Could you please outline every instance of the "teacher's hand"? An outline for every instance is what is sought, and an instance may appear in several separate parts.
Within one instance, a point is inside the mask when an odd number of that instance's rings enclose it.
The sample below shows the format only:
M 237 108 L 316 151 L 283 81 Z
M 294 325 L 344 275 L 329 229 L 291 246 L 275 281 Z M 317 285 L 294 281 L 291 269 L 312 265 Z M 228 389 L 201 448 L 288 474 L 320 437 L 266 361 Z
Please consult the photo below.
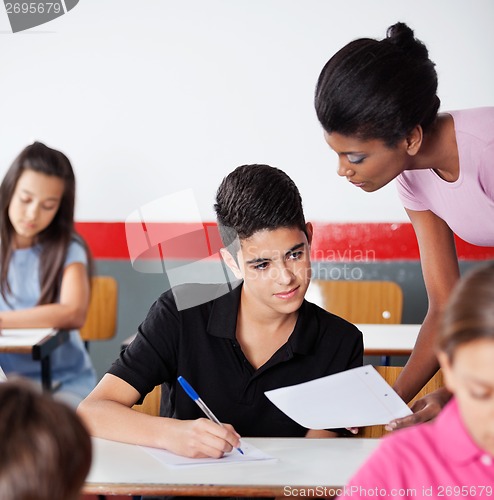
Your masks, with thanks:
M 423 397 L 415 402 L 411 407 L 413 414 L 409 416 L 393 420 L 385 426 L 386 430 L 391 431 L 411 426 L 431 420 L 435 418 L 446 404 L 451 397 L 451 393 L 447 389 L 443 387 Z

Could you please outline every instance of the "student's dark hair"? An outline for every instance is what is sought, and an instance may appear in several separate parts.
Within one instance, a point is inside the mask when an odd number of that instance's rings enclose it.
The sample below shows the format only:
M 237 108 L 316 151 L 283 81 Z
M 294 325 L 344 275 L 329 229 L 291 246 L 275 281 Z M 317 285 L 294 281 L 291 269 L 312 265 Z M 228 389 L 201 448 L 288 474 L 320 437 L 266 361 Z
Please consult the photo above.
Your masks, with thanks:
M 0 292 L 4 298 L 8 302 L 7 296 L 11 291 L 8 281 L 8 270 L 13 250 L 14 229 L 10 221 L 8 213 L 10 204 L 18 181 L 24 171 L 29 170 L 62 179 L 64 183 L 64 192 L 57 212 L 51 224 L 36 236 L 36 243 L 41 244 L 40 267 L 40 282 L 41 292 L 38 304 L 55 303 L 59 295 L 65 260 L 68 248 L 73 239 L 79 241 L 86 251 L 88 258 L 88 274 L 92 272 L 92 259 L 88 248 L 84 241 L 74 230 L 75 178 L 73 170 L 69 160 L 63 153 L 38 142 L 34 142 L 23 150 L 14 161 L 7 172 L 0 186 Z
M 89 434 L 74 410 L 68 406 L 53 399 L 51 395 L 42 393 L 25 380 L 0 382 L 0 498 L 12 500 L 75 500 L 79 498 L 81 489 L 90 468 L 92 452 Z
M 450 359 L 453 359 L 456 349 L 463 344 L 480 339 L 487 339 L 494 340 L 494 262 L 472 270 L 461 279 L 453 291 L 444 314 L 442 325 L 438 339 L 438 349 L 446 353 Z
M 214 206 L 221 238 L 226 247 L 235 242 L 237 235 L 240 240 L 251 237 L 255 232 L 266 229 L 273 230 L 280 228 L 297 228 L 306 233 L 305 219 L 302 206 L 302 200 L 298 189 L 290 177 L 280 169 L 263 164 L 241 165 L 224 178 L 216 193 L 216 202 Z
M 400 22 L 388 28 L 386 38 L 382 40 L 363 38 L 351 42 L 335 54 L 325 65 L 318 79 L 315 95 L 315 106 L 318 119 L 326 132 L 358 137 L 364 140 L 379 139 L 391 147 L 419 125 L 426 131 L 436 118 L 440 103 L 437 93 L 437 75 L 434 63 L 430 60 L 426 46 L 414 36 L 414 32 L 405 24 Z

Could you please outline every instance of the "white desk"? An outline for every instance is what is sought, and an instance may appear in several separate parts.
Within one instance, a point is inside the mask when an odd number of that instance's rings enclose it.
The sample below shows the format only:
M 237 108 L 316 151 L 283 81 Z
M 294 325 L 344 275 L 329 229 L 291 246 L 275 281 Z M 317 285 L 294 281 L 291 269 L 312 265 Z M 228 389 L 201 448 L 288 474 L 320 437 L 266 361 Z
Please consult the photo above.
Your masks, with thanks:
M 315 439 L 291 438 L 247 438 L 248 442 L 279 460 L 272 462 L 252 462 L 206 465 L 183 469 L 171 468 L 163 465 L 137 446 L 93 438 L 93 464 L 83 491 L 87 494 L 116 495 L 183 495 L 256 496 L 283 496 L 288 487 L 294 496 L 293 490 L 303 488 L 306 497 L 308 488 L 326 488 L 324 496 L 333 496 L 335 489 L 343 487 L 351 476 L 378 445 L 379 440 L 355 438 Z
M 421 326 L 420 324 L 356 324 L 357 328 L 362 332 L 364 343 L 364 355 L 382 355 L 386 356 L 399 355 L 409 355 L 413 349 Z
M 34 360 L 39 360 L 41 364 L 41 378 L 43 389 L 47 391 L 52 391 L 51 362 L 50 357 L 52 352 L 59 346 L 68 340 L 68 331 L 64 330 L 58 330 L 51 328 L 35 328 L 31 329 L 2 329 L 0 333 L 0 352 L 23 354 L 31 354 Z

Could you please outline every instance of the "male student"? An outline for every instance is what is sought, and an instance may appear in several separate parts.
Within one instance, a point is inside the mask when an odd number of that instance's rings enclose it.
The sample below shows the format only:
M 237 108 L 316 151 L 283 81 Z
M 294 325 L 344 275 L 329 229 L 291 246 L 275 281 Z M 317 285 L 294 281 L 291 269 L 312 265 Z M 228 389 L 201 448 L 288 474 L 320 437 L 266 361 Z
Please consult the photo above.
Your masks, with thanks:
M 203 304 L 181 310 L 177 306 L 172 291 L 167 291 L 159 297 L 138 329 L 137 335 L 93 391 L 81 404 L 78 410 L 95 436 L 165 449 L 189 457 L 219 457 L 240 445 L 240 436 L 301 437 L 334 437 L 338 432 L 306 429 L 291 420 L 266 398 L 264 391 L 307 381 L 362 365 L 363 348 L 362 335 L 355 326 L 304 300 L 311 275 L 309 252 L 313 229 L 311 224 L 305 222 L 300 194 L 292 180 L 281 170 L 265 165 L 246 165 L 237 168 L 224 179 L 217 192 L 215 208 L 221 236 L 226 247 L 220 253 L 238 281 L 231 292 L 218 285 L 184 285 L 179 293 L 195 293 L 197 287 L 211 286 L 216 298 Z M 171 412 L 169 417 L 154 417 L 130 409 L 156 386 L 164 383 L 168 384 Z M 177 376 L 183 376 L 194 388 L 202 399 L 224 425 L 220 426 L 206 418 L 177 382 Z

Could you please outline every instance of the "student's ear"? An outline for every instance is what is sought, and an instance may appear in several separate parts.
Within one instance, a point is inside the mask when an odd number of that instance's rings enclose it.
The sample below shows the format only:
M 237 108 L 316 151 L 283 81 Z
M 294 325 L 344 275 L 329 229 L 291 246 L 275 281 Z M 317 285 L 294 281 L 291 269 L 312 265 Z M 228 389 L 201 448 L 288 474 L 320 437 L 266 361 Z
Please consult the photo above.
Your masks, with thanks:
M 240 269 L 237 263 L 229 251 L 225 248 L 221 248 L 220 251 L 221 257 L 237 279 L 242 279 L 243 277 Z
M 312 241 L 313 233 L 313 226 L 311 222 L 307 222 L 305 228 L 306 226 L 306 232 L 308 241 L 308 245 L 310 246 Z
M 407 135 L 406 139 L 406 149 L 407 153 L 411 156 L 415 156 L 419 152 L 423 139 L 423 131 L 422 126 L 418 125 L 413 128 L 411 132 Z
M 442 351 L 438 351 L 437 355 L 441 369 L 443 374 L 444 382 L 446 387 L 449 391 L 454 393 L 455 389 L 454 377 L 453 375 L 451 361 L 448 355 Z

